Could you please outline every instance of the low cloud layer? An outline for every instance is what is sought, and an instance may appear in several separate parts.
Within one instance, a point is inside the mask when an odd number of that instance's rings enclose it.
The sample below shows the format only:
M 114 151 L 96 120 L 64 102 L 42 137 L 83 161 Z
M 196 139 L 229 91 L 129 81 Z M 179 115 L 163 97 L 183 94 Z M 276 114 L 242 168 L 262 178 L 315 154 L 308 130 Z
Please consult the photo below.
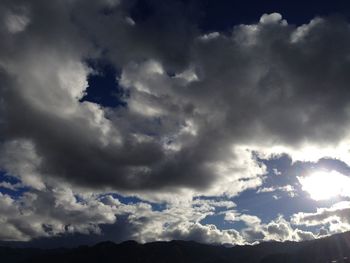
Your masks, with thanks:
M 292 221 L 295 225 L 314 226 L 323 226 L 323 230 L 324 229 L 329 231 L 326 232 L 335 233 L 346 231 L 350 229 L 350 204 L 348 201 L 344 201 L 335 204 L 328 208 L 321 208 L 317 209 L 317 212 L 313 213 L 308 213 L 300 212 L 296 214 L 292 217 Z
M 214 225 L 204 225 L 199 221 L 216 210 L 210 202 L 205 205 L 210 209 L 200 216 L 193 207 L 197 196 L 233 198 L 246 190 L 255 189 L 258 193 L 284 191 L 294 196 L 295 189 L 291 186 L 262 187 L 268 170 L 261 158 L 268 159 L 275 154 L 287 153 L 296 161 L 314 160 L 327 156 L 340 159 L 349 164 L 348 156 L 344 154 L 348 140 L 349 106 L 350 31 L 348 22 L 340 17 L 315 18 L 301 26 L 291 25 L 279 13 L 265 14 L 254 24 L 234 26 L 230 32 L 202 33 L 188 7 L 181 2 L 152 3 L 154 14 L 144 17 L 133 15 L 134 4 L 126 1 L 36 1 L 17 1 L 1 2 L 0 52 L 0 170 L 9 177 L 15 177 L 20 181 L 17 185 L 4 181 L 1 186 L 16 192 L 18 188 L 28 187 L 24 194 L 16 197 L 4 193 L 0 195 L 0 220 L 5 227 L 0 231 L 0 240 L 24 240 L 73 232 L 99 234 L 101 224 L 117 224 L 119 215 L 128 214 L 128 222 L 135 229 L 129 237 L 142 241 L 162 239 L 195 239 L 205 242 L 242 244 L 248 240 L 300 240 L 312 237 L 312 233 L 294 228 L 282 216 L 269 223 L 255 222 L 255 227 L 246 228 L 241 234 L 235 230 L 220 230 Z M 113 108 L 82 99 L 86 94 L 91 74 L 99 74 L 87 61 L 106 61 L 121 74 L 115 78 L 119 88 L 123 90 L 125 106 Z M 100 197 L 111 192 L 169 204 L 166 210 L 156 211 L 144 203 L 144 207 L 119 203 L 114 199 L 108 204 Z M 173 210 L 182 206 L 188 201 L 189 214 Z M 300 225 L 308 217 L 299 215 L 293 219 Z M 240 215 L 238 219 L 249 225 L 249 217 Z M 84 195 L 84 202 L 80 202 L 75 195 Z M 186 216 L 175 220 L 173 216 L 178 213 Z

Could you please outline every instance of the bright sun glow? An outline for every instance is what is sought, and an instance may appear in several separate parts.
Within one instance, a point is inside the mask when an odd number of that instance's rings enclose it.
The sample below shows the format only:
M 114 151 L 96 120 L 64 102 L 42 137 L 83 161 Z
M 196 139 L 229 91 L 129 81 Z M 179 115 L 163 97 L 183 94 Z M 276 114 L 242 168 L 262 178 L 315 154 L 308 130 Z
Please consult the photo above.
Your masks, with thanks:
M 350 177 L 344 175 L 336 171 L 318 171 L 304 177 L 297 177 L 302 186 L 302 189 L 310 194 L 310 197 L 316 200 L 324 200 L 332 198 L 338 196 L 350 196 Z

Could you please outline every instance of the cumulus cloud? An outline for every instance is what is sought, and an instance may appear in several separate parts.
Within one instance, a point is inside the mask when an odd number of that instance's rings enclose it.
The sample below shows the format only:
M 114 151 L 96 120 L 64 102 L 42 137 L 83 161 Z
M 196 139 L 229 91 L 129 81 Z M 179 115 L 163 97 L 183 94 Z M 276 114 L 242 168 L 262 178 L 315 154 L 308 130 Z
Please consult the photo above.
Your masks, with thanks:
M 196 200 L 189 202 L 169 205 L 162 210 L 156 210 L 148 203 L 139 201 L 135 203 L 123 203 L 110 194 L 97 195 L 92 193 L 82 192 L 73 192 L 68 188 L 53 188 L 49 190 L 27 193 L 16 200 L 7 195 L 1 194 L 0 219 L 3 226 L 0 237 L 4 241 L 24 241 L 32 239 L 47 238 L 58 236 L 65 238 L 78 234 L 99 236 L 97 240 L 108 238 L 115 241 L 121 241 L 127 239 L 132 239 L 142 242 L 147 242 L 159 240 L 171 240 L 176 239 L 193 240 L 204 243 L 218 243 L 243 244 L 244 240 L 237 230 L 220 230 L 215 225 L 199 223 L 205 217 L 214 213 L 216 208 L 231 208 L 236 205 L 230 201 Z M 124 228 L 124 234 L 114 233 L 114 229 Z M 110 234 L 111 230 L 116 236 Z
M 224 220 L 232 222 L 243 222 L 246 226 L 241 232 L 243 239 L 248 243 L 253 243 L 257 241 L 272 241 L 270 240 L 279 241 L 297 241 L 314 239 L 316 236 L 312 232 L 299 229 L 294 227 L 281 215 L 267 223 L 263 223 L 259 217 L 252 215 L 239 213 L 236 211 L 226 211 L 222 213 L 225 214 Z
M 218 207 L 232 209 L 236 204 L 229 202 L 199 201 L 198 196 L 216 196 L 233 197 L 248 189 L 256 189 L 262 185 L 267 169 L 258 157 L 286 152 L 296 160 L 322 157 L 329 154 L 350 163 L 344 154 L 348 140 L 349 116 L 349 25 L 345 20 L 334 18 L 318 18 L 302 26 L 289 25 L 279 13 L 263 14 L 257 24 L 235 26 L 229 34 L 214 32 L 202 35 L 192 17 L 186 15 L 186 6 L 183 2 L 171 1 L 157 5 L 153 16 L 140 18 L 132 16 L 132 5 L 122 1 L 39 1 L 29 3 L 25 1 L 3 1 L 0 5 L 0 13 L 4 23 L 0 28 L 0 130 L 0 169 L 20 179 L 22 184 L 31 188 L 19 201 L 7 195 L 1 194 L 1 220 L 6 226 L 1 239 L 28 239 L 39 236 L 58 235 L 67 232 L 99 232 L 99 224 L 114 224 L 118 217 L 127 214 L 128 223 L 138 230 L 130 236 L 142 241 L 177 238 L 190 239 L 194 238 L 209 242 L 243 242 L 243 237 L 234 230 L 219 230 L 214 226 L 201 224 L 200 220 L 209 215 Z M 125 97 L 126 107 L 112 108 L 82 100 L 87 91 L 88 79 L 93 70 L 86 61 L 90 59 L 105 59 L 121 72 L 117 84 L 129 94 Z M 240 214 L 237 219 L 226 214 L 228 220 L 242 220 L 249 226 L 244 232 L 247 239 L 297 240 L 310 237 L 310 233 L 290 229 L 290 224 L 281 218 L 264 225 L 257 217 Z M 136 196 L 148 201 L 166 202 L 172 205 L 159 213 L 144 203 L 138 207 L 119 204 L 106 204 L 96 196 L 83 203 L 77 200 L 73 193 L 91 191 L 99 194 L 110 192 Z M 293 189 L 287 186 L 278 188 L 260 188 L 259 192 L 284 191 L 293 194 Z M 59 208 L 60 213 L 47 208 L 52 206 Z M 24 211 L 24 217 L 30 224 L 18 217 Z
M 1 194 L 1 214 L 0 218 L 3 227 L 0 236 L 1 240 L 14 241 L 18 241 L 29 240 L 33 238 L 54 236 L 62 234 L 77 233 L 99 233 L 99 224 L 114 223 L 116 219 L 115 212 L 112 208 L 93 198 L 87 202 L 79 202 L 70 189 L 60 189 L 56 188 L 46 192 L 38 191 L 25 194 L 18 199 L 14 199 L 7 195 Z
M 28 54 L 20 59 L 11 59 L 10 66 L 4 68 L 3 78 L 7 78 L 11 88 L 3 88 L 4 107 L 5 136 L 12 140 L 26 139 L 32 144 L 41 161 L 37 172 L 67 180 L 74 184 L 103 189 L 109 188 L 121 191 L 144 191 L 154 189 L 175 190 L 183 187 L 213 194 L 226 194 L 232 196 L 248 188 L 254 188 L 260 185 L 264 169 L 252 156 L 252 151 L 266 146 L 269 141 L 288 147 L 305 143 L 327 142 L 330 127 L 337 127 L 329 141 L 339 141 L 344 135 L 346 124 L 343 120 L 335 123 L 342 115 L 346 119 L 345 100 L 343 108 L 332 106 L 338 97 L 331 98 L 323 92 L 332 79 L 339 81 L 338 75 L 343 73 L 341 69 L 333 71 L 335 75 L 314 73 L 305 74 L 298 71 L 305 63 L 305 56 L 311 60 L 319 58 L 325 47 L 313 43 L 313 33 L 326 42 L 327 27 L 335 25 L 338 29 L 336 37 L 340 37 L 346 30 L 344 23 L 325 20 L 308 31 L 310 38 L 291 43 L 290 36 L 297 29 L 284 23 L 279 14 L 262 15 L 254 31 L 243 26 L 235 27 L 231 36 L 216 35 L 207 41 L 193 42 L 193 58 L 189 66 L 192 76 L 185 69 L 174 77 L 167 75 L 167 64 L 150 52 L 146 61 L 142 62 L 131 56 L 122 69 L 120 85 L 130 91 L 126 109 L 107 109 L 90 102 L 79 102 L 87 86 L 88 68 L 81 59 L 91 51 L 90 43 L 84 39 L 84 35 L 73 22 L 65 22 L 68 32 L 56 32 L 72 44 L 70 49 L 51 42 L 46 44 L 47 48 L 39 52 L 34 46 L 26 45 L 22 52 Z M 125 34 L 131 29 L 116 19 L 123 14 L 117 5 L 117 11 L 112 15 L 110 23 L 116 23 Z M 310 103 L 305 98 L 315 93 L 325 94 L 325 101 Z M 330 119 L 324 129 L 325 121 L 316 119 L 326 113 L 338 116 Z M 76 6 L 72 3 L 67 7 L 58 6 L 58 13 L 64 13 Z M 255 42 L 248 46 L 237 39 L 253 37 Z M 28 122 L 18 120 L 19 111 L 26 111 Z M 33 19 L 31 28 L 38 31 L 42 26 Z M 11 101 L 21 102 L 16 110 L 8 106 Z M 34 4 L 30 13 L 35 17 L 38 8 Z M 38 32 L 42 38 L 48 37 L 51 32 Z M 336 56 L 339 48 L 326 53 Z M 88 23 L 80 15 L 77 23 Z M 308 45 L 314 45 L 312 54 L 307 51 Z M 318 75 L 328 78 L 321 84 Z M 340 89 L 346 84 L 331 84 Z M 83 10 L 88 7 L 81 3 Z M 329 70 L 328 66 L 319 70 Z M 49 138 L 43 140 L 43 134 Z M 126 36 L 125 45 L 129 44 Z M 315 89 L 319 82 L 320 89 Z M 93 11 L 87 8 L 86 13 Z M 306 85 L 311 81 L 314 85 Z
M 281 216 L 280 216 L 266 224 L 262 224 L 261 226 L 257 226 L 245 229 L 243 231 L 246 239 L 252 242 L 258 240 L 272 241 L 270 240 L 278 241 L 297 241 L 310 240 L 316 238 L 316 236 L 313 232 L 309 231 L 302 230 L 297 228 L 293 228 L 289 222 Z
M 337 233 L 347 231 L 350 229 L 350 202 L 346 201 L 342 201 L 335 204 L 328 208 L 318 208 L 316 212 L 310 213 L 301 212 L 294 214 L 292 218 L 291 217 L 291 222 L 296 225 L 312 226 L 316 226 L 323 227 L 323 230 L 320 232 L 321 236 L 323 232 L 326 231 L 326 233 Z

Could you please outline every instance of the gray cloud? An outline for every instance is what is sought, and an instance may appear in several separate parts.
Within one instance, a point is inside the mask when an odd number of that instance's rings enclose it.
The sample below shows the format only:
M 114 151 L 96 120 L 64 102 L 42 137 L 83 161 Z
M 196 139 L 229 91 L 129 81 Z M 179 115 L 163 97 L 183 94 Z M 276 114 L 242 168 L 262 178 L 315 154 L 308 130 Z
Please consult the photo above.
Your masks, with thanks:
M 227 181 L 220 168 L 242 174 L 233 181 L 236 185 L 241 179 L 254 180 L 248 188 L 260 185 L 257 175 L 250 175 L 249 169 L 253 169 L 258 175 L 263 173 L 252 158 L 251 167 L 235 167 L 241 158 L 234 151 L 239 145 L 247 145 L 247 149 L 271 143 L 294 147 L 304 142 L 320 144 L 339 142 L 345 135 L 347 124 L 347 58 L 348 25 L 343 21 L 334 19 L 316 19 L 309 24 L 298 28 L 289 25 L 277 14 L 265 15 L 259 24 L 236 26 L 229 37 L 217 33 L 214 38 L 200 39 L 195 30 L 185 36 L 179 33 L 186 26 L 194 27 L 184 15 L 172 29 L 167 23 L 157 37 L 152 37 L 155 21 L 147 21 L 142 24 L 125 23 L 127 9 L 123 10 L 124 5 L 115 5 L 108 15 L 102 13 L 103 8 L 112 8 L 102 1 L 89 6 L 79 1 L 64 6 L 59 3 L 23 4 L 21 8 L 27 10 L 28 18 L 20 33 L 2 32 L 4 38 L 13 42 L 11 46 L 2 48 L 3 82 L 2 86 L 4 135 L 5 141 L 28 140 L 41 160 L 37 173 L 62 178 L 74 184 L 100 188 L 130 191 L 136 190 L 190 188 L 199 190 L 208 189 L 214 182 Z M 131 92 L 127 109 L 106 109 L 89 102 L 79 103 L 87 85 L 86 80 L 90 69 L 83 62 L 84 57 L 98 54 L 89 41 L 89 35 L 105 43 L 108 51 L 123 51 L 121 85 Z M 166 73 L 173 58 L 165 56 L 179 48 L 171 45 L 175 36 L 181 42 L 190 43 L 180 48 L 190 52 L 187 73 L 169 77 Z M 165 54 L 160 55 L 147 48 L 147 44 L 161 43 L 159 39 L 165 41 L 159 49 Z M 130 42 L 135 42 L 143 48 L 142 55 L 135 57 L 137 48 Z M 19 6 L 7 3 L 4 8 L 6 13 Z M 10 49 L 20 52 L 15 57 L 6 57 Z M 97 12 L 101 20 L 86 19 Z M 335 47 L 326 44 L 331 39 L 340 45 Z M 236 193 L 244 190 L 243 186 L 231 192 Z M 138 41 L 133 41 L 132 35 L 138 35 Z M 174 14 L 184 6 L 176 6 Z M 112 43 L 104 41 L 108 35 Z M 156 15 L 152 19 L 165 19 Z M 328 92 L 331 87 L 337 92 Z M 114 30 L 115 36 L 107 31 Z M 159 11 L 167 8 L 161 5 Z
M 234 196 L 247 189 L 261 186 L 266 169 L 254 156 L 254 151 L 271 150 L 271 145 L 283 147 L 287 151 L 302 151 L 305 145 L 314 145 L 316 149 L 346 142 L 349 123 L 349 25 L 344 19 L 335 17 L 317 18 L 302 26 L 289 25 L 279 14 L 264 14 L 259 23 L 251 25 L 237 25 L 228 35 L 218 32 L 201 35 L 185 4 L 169 1 L 158 5 L 151 1 L 156 14 L 141 19 L 133 18 L 130 13 L 133 4 L 116 1 L 38 1 L 29 2 L 25 1 L 1 1 L 0 50 L 0 168 L 19 179 L 32 190 L 23 199 L 35 197 L 28 209 L 28 218 L 32 218 L 33 226 L 19 219 L 19 207 L 15 200 L 1 194 L 1 215 L 7 227 L 1 234 L 1 239 L 23 239 L 67 232 L 99 231 L 99 224 L 112 224 L 119 212 L 97 200 L 91 201 L 85 206 L 73 201 L 75 189 L 100 192 L 111 191 L 139 196 L 149 200 L 170 200 L 174 203 L 202 195 L 213 196 Z M 135 208 L 126 207 L 132 212 L 128 222 L 139 231 L 129 235 L 143 241 L 157 239 L 194 238 L 208 242 L 243 242 L 241 236 L 234 231 L 219 230 L 212 226 L 199 224 L 199 218 L 183 218 L 167 227 L 150 223 L 150 218 L 162 218 L 163 214 L 147 210 L 148 216 L 138 217 Z M 107 108 L 89 101 L 79 102 L 86 92 L 88 77 L 92 70 L 86 62 L 87 59 L 106 59 L 121 71 L 119 85 L 131 94 L 126 98 L 127 108 Z M 289 223 L 280 219 L 259 229 L 250 228 L 244 231 L 246 239 L 307 239 L 311 233 L 291 230 Z M 72 190 L 68 199 L 62 198 L 69 193 L 60 193 L 59 184 Z M 61 212 L 44 209 L 53 204 L 60 208 Z M 44 227 L 39 216 L 53 223 Z M 168 222 L 173 220 L 168 216 L 156 222 Z M 140 222 L 148 227 L 139 229 Z M 160 226 L 161 232 L 153 231 Z

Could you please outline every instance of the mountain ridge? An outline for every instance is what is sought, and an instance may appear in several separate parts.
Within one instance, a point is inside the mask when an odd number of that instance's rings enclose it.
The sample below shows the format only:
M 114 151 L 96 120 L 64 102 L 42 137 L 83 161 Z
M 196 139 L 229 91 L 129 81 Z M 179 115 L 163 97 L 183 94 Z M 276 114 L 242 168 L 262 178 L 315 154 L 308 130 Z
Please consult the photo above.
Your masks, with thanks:
M 204 244 L 193 241 L 174 240 L 170 241 L 159 241 L 142 244 L 132 240 L 127 241 L 117 244 L 111 241 L 106 241 L 98 243 L 92 246 L 80 246 L 76 248 L 59 248 L 53 249 L 0 247 L 0 254 L 1 262 L 6 263 L 34 263 L 49 262 L 53 263 L 64 262 L 78 262 L 91 263 L 96 262 L 141 263 L 146 263 L 150 262 L 155 263 L 171 263 L 175 262 L 192 263 L 290 263 L 306 263 L 341 262 L 346 263 L 350 262 L 350 232 L 346 232 L 319 239 L 297 242 L 290 241 L 280 242 L 273 241 L 269 242 L 263 242 L 256 245 L 249 245 L 226 247 L 222 245 Z

